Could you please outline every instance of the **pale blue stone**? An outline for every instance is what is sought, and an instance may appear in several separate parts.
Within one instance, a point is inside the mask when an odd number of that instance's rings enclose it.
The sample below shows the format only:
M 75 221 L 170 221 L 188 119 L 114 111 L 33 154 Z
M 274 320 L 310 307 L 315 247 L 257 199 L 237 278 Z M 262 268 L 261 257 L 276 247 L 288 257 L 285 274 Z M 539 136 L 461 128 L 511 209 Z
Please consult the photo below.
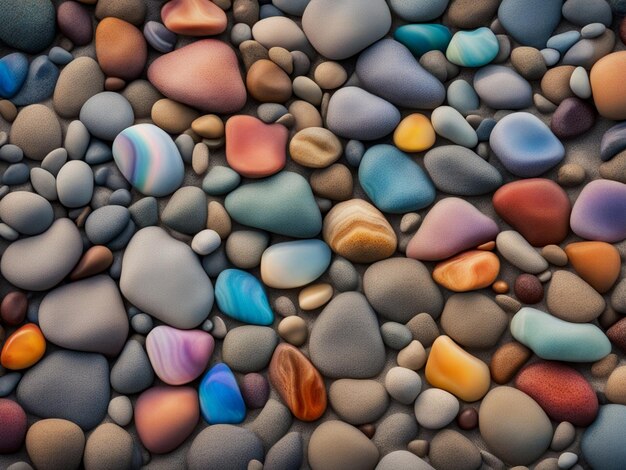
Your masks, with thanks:
M 40 102 L 45 100 L 51 97 L 54 91 L 59 74 L 59 70 L 55 64 L 51 62 L 48 56 L 42 55 L 33 59 L 29 67 L 28 74 L 24 83 L 17 94 L 10 100 L 17 106 L 23 106 Z
M 10 372 L 0 377 L 0 397 L 5 397 L 12 393 L 18 384 L 22 377 L 22 374 L 18 372 Z
M 261 260 L 261 275 L 267 286 L 284 289 L 300 287 L 310 283 L 322 275 L 329 266 L 331 259 L 331 251 L 327 244 L 317 239 L 310 239 L 285 242 L 272 245 L 264 251 Z
M 548 39 L 561 20 L 561 11 L 563 0 L 503 0 L 498 9 L 498 19 L 506 31 L 520 44 L 540 48 L 544 47 Z
M 461 114 L 454 108 L 450 106 L 440 106 L 431 114 L 431 121 L 434 129 L 437 134 L 457 144 L 465 147 L 472 148 L 476 146 L 478 142 L 478 138 L 476 132 Z
M 462 79 L 459 79 L 454 81 L 448 86 L 447 97 L 448 104 L 454 108 L 462 114 L 467 114 L 471 111 L 478 109 L 480 105 L 478 96 L 472 86 L 466 81 Z
M 605 24 L 599 23 L 592 23 L 585 26 L 581 29 L 581 37 L 587 39 L 595 38 L 601 35 L 605 32 L 606 28 Z
M 547 42 L 546 47 L 554 49 L 558 51 L 563 54 L 575 44 L 580 39 L 581 35 L 578 31 L 572 30 L 574 31 L 569 31 L 552 36 Z
M 588 323 L 574 323 L 568 322 L 536 309 L 528 307 L 524 307 L 516 313 L 511 322 L 510 329 L 514 338 L 531 349 L 538 356 L 544 359 L 571 362 L 594 362 L 600 360 L 611 352 L 611 343 L 604 333 L 595 325 Z
M 210 424 L 236 424 L 240 423 L 245 419 L 246 409 L 238 384 L 230 368 L 225 363 L 219 363 L 214 366 L 206 373 L 201 382 L 199 388 L 199 397 L 201 412 L 204 419 Z
M 208 195 L 216 196 L 226 194 L 232 191 L 239 185 L 241 178 L 239 174 L 230 168 L 225 166 L 215 166 L 209 170 L 202 183 L 202 188 Z
M 560 59 L 561 55 L 558 50 L 550 48 L 543 48 L 540 52 L 543 57 L 546 66 L 550 67 L 555 65 Z
M 442 15 L 448 5 L 449 0 L 430 0 L 426 1 L 404 0 L 389 0 L 390 6 L 394 13 L 407 21 L 420 22 L 430 21 L 435 19 Z
M 626 406 L 618 404 L 608 404 L 600 407 L 596 420 L 584 431 L 581 440 L 582 455 L 591 468 L 599 470 L 623 470 L 626 459 L 626 421 Z
M 521 109 L 528 107 L 532 105 L 532 87 L 527 81 L 512 68 L 500 65 L 488 65 L 481 68 L 475 73 L 473 84 L 475 90 L 483 102 L 488 106 L 495 109 L 506 109 L 510 110 Z
M 215 288 L 215 296 L 218 307 L 223 313 L 241 322 L 258 325 L 271 325 L 274 319 L 274 315 L 269 304 L 267 296 L 261 284 L 257 278 L 251 274 L 245 271 L 237 269 L 226 269 L 220 273 L 216 281 Z
M 48 58 L 54 63 L 58 65 L 66 65 L 74 59 L 73 55 L 68 51 L 58 46 L 54 46 L 48 53 Z
M 479 67 L 487 64 L 494 60 L 499 51 L 499 43 L 494 33 L 488 27 L 482 27 L 471 31 L 458 31 L 452 38 L 446 51 L 446 56 L 449 61 L 459 66 L 472 67 Z
M 427 52 L 434 50 L 445 52 L 452 37 L 450 30 L 445 26 L 441 24 L 410 24 L 401 26 L 394 31 L 394 38 L 408 48 L 412 54 L 419 57 Z

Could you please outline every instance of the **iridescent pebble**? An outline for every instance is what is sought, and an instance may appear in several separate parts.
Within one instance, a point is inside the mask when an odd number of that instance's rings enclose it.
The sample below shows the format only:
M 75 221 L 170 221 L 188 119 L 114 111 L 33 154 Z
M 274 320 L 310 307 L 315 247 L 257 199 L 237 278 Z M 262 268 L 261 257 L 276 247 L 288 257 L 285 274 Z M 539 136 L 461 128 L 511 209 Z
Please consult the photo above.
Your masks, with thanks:
M 228 366 L 222 363 L 218 363 L 209 370 L 202 379 L 199 388 L 200 408 L 204 419 L 210 424 L 225 424 L 229 423 L 236 424 L 241 422 L 245 419 L 246 409 L 240 390 L 234 375 Z
M 216 35 L 221 33 L 226 29 L 227 23 L 226 15 L 223 10 L 212 2 L 205 2 L 198 0 L 172 0 L 163 5 L 161 12 L 161 17 L 166 27 L 171 31 L 178 34 L 189 36 L 203 36 Z
M 623 240 L 626 236 L 626 214 L 624 210 L 626 203 L 626 185 L 620 182 L 605 180 L 595 180 L 586 185 L 579 195 L 573 206 L 570 221 L 572 231 L 582 238 L 613 243 Z
M 171 138 L 163 131 L 154 125 L 145 123 L 134 125 L 123 130 L 115 139 L 113 143 L 113 154 L 116 164 L 126 179 L 137 189 L 146 195 L 159 197 L 167 195 L 176 190 L 182 183 L 184 175 L 184 166 L 179 152 Z
M 471 149 L 477 145 L 478 139 L 475 131 L 457 110 L 449 106 L 441 106 L 434 110 L 431 116 L 432 125 L 437 134 L 457 144 Z
M 424 391 L 420 394 L 415 402 L 414 411 L 417 421 L 422 427 L 429 429 L 441 429 L 453 421 L 459 410 L 460 406 L 458 400 L 450 393 L 444 390 L 437 388 L 431 388 Z
M 414 55 L 418 57 L 430 51 L 434 50 L 445 51 L 452 37 L 450 30 L 445 26 L 441 24 L 409 24 L 401 26 L 394 31 L 394 38 L 398 41 L 406 46 Z
M 221 311 L 227 315 L 240 321 L 252 324 L 263 325 L 268 325 L 273 322 L 274 316 L 261 283 L 252 275 L 244 271 L 236 269 L 228 269 L 221 272 L 217 279 L 215 286 L 215 295 L 218 306 Z
M 501 65 L 488 65 L 479 69 L 474 76 L 473 86 L 480 99 L 488 106 L 495 109 L 522 109 L 531 105 L 532 101 L 532 89 L 529 83 L 512 69 Z
M 313 240 L 307 240 L 286 242 L 275 244 L 265 250 L 261 259 L 261 278 L 267 286 L 282 289 L 300 287 L 312 282 L 325 272 L 330 263 L 331 257 L 330 249 L 323 241 Z
M 483 27 L 470 31 L 458 31 L 452 38 L 446 50 L 446 56 L 449 61 L 457 65 L 467 67 L 480 67 L 487 64 L 493 60 L 498 53 L 499 47 L 497 38 L 489 28 Z

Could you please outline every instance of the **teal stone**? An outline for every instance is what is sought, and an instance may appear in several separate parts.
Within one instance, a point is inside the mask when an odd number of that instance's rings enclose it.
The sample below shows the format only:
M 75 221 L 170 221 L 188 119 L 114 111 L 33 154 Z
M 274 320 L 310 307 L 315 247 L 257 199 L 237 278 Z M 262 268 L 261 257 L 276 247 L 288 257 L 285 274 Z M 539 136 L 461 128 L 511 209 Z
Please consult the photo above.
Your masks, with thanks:
M 261 275 L 264 283 L 271 287 L 284 289 L 300 287 L 310 283 L 322 275 L 329 266 L 331 259 L 331 251 L 327 244 L 317 239 L 284 242 L 275 244 L 266 249 L 261 258 Z
M 37 53 L 49 47 L 55 38 L 56 12 L 53 3 L 49 0 L 0 0 L 0 40 L 6 45 L 28 53 Z
M 204 419 L 210 424 L 236 424 L 240 423 L 245 419 L 246 411 L 246 407 L 240 390 L 234 375 L 229 367 L 223 363 L 219 363 L 214 366 L 206 373 L 201 382 L 199 388 L 199 399 L 201 412 Z
M 28 73 L 29 67 L 28 57 L 21 53 L 13 53 L 3 57 L 0 61 L 0 97 L 5 98 L 9 98 L 13 96 L 18 92 L 25 81 Z
M 446 50 L 446 57 L 452 63 L 460 66 L 471 67 L 480 67 L 486 65 L 496 58 L 499 51 L 499 43 L 494 33 L 488 27 L 482 27 L 471 31 L 458 31 L 452 38 Z
M 431 180 L 426 174 L 408 155 L 391 145 L 381 144 L 372 147 L 366 151 L 359 167 L 358 175 L 361 186 L 377 208 L 387 213 L 404 213 L 421 209 L 429 205 L 434 201 L 436 194 L 435 188 Z
M 581 440 L 581 446 L 582 454 L 586 461 L 592 469 L 613 470 L 623 470 L 626 460 L 626 418 L 626 406 L 618 404 L 608 404 L 600 407 L 596 420 L 584 431 Z
M 611 343 L 604 333 L 597 326 L 587 323 L 574 323 L 568 322 L 536 309 L 528 307 L 524 307 L 516 313 L 511 322 L 510 329 L 514 338 L 531 349 L 535 354 L 543 359 L 572 362 L 595 362 L 607 356 L 611 351 Z
M 278 234 L 299 238 L 310 238 L 318 235 L 322 227 L 322 218 L 311 189 L 306 179 L 297 173 L 284 171 L 263 180 L 244 185 L 236 189 L 225 198 L 225 207 L 230 216 L 239 223 Z
M 225 166 L 216 166 L 211 168 L 205 177 L 202 183 L 202 188 L 208 195 L 217 196 L 229 193 L 239 185 L 241 178 L 239 174 L 230 168 Z
M 241 322 L 258 325 L 271 325 L 274 319 L 274 315 L 263 287 L 257 278 L 248 272 L 237 269 L 226 269 L 219 274 L 215 286 L 215 296 L 218 307 L 223 313 Z
M 394 33 L 394 38 L 408 48 L 412 54 L 418 57 L 430 51 L 435 50 L 445 52 L 452 37 L 450 30 L 446 26 L 439 24 L 410 24 L 398 27 Z

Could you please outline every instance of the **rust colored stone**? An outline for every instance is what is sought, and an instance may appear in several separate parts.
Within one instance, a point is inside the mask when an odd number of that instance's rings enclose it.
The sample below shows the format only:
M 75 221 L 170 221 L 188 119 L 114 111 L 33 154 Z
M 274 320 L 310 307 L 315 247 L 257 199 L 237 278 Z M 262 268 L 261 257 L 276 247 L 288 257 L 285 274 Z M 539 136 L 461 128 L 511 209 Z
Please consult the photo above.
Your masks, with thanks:
M 109 17 L 101 20 L 96 29 L 95 43 L 97 60 L 102 70 L 107 76 L 120 78 L 126 80 L 131 80 L 138 77 L 143 71 L 147 58 L 147 45 L 143 35 L 139 29 L 130 23 L 114 17 Z
M 161 13 L 161 17 L 166 27 L 174 33 L 190 36 L 203 36 L 220 34 L 226 29 L 227 23 L 226 15 L 223 10 L 211 1 L 203 0 L 171 0 L 162 7 Z
M 613 344 L 626 353 L 626 318 L 622 318 L 622 319 L 613 324 L 606 332 L 607 336 Z
M 570 262 L 579 276 L 600 293 L 606 293 L 613 285 L 619 276 L 621 269 L 621 259 L 618 250 L 612 245 L 606 242 L 593 241 L 571 243 L 564 248 Z
M 492 356 L 491 361 L 489 366 L 492 380 L 500 385 L 505 384 L 511 380 L 517 372 L 531 357 L 532 353 L 527 347 L 517 342 L 510 342 L 499 347 Z
M 113 263 L 113 253 L 105 246 L 97 245 L 88 249 L 84 254 L 70 275 L 70 280 L 77 280 L 92 276 L 106 270 Z
M 509 290 L 509 286 L 507 282 L 503 280 L 496 280 L 492 285 L 492 289 L 495 293 L 500 294 L 506 294 Z
M 261 102 L 267 102 L 284 103 L 291 97 L 292 91 L 292 87 L 290 78 L 280 67 L 270 60 L 262 59 L 255 62 L 250 68 L 247 74 L 246 81 L 247 88 L 251 96 L 255 99 Z

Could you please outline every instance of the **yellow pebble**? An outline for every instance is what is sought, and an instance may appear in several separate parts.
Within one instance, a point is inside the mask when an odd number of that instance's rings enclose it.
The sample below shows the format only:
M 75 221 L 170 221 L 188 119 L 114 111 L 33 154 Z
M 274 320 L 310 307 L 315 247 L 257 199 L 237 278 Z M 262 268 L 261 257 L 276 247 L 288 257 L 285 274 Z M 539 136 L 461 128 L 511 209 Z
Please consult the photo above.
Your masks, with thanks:
M 407 152 L 419 152 L 427 150 L 433 146 L 436 138 L 435 132 L 429 119 L 424 115 L 417 113 L 407 116 L 401 121 L 395 130 L 393 137 L 394 144 L 400 149 Z
M 464 401 L 471 402 L 481 399 L 488 392 L 490 385 L 490 374 L 488 366 L 482 361 L 468 353 L 447 336 L 443 335 L 437 338 L 432 345 L 425 369 L 426 379 L 431 385 L 448 391 Z
M 220 139 L 224 134 L 224 124 L 220 117 L 212 114 L 204 115 L 197 118 L 191 123 L 192 130 L 202 137 L 209 139 Z
M 298 297 L 299 307 L 303 310 L 314 310 L 324 305 L 332 298 L 333 290 L 331 284 L 321 283 L 309 286 L 301 290 Z
M 498 257 L 494 253 L 487 251 L 474 250 L 462 253 L 454 257 L 439 263 L 435 267 L 432 274 L 433 278 L 437 283 L 450 290 L 457 292 L 464 292 L 479 289 L 490 286 L 496 279 L 499 273 L 500 267 L 500 263 Z
M 46 343 L 44 336 L 38 326 L 34 324 L 27 324 L 17 330 L 7 338 L 0 354 L 0 364 L 4 367 L 8 369 L 16 370 L 28 368 L 38 362 L 45 353 Z

